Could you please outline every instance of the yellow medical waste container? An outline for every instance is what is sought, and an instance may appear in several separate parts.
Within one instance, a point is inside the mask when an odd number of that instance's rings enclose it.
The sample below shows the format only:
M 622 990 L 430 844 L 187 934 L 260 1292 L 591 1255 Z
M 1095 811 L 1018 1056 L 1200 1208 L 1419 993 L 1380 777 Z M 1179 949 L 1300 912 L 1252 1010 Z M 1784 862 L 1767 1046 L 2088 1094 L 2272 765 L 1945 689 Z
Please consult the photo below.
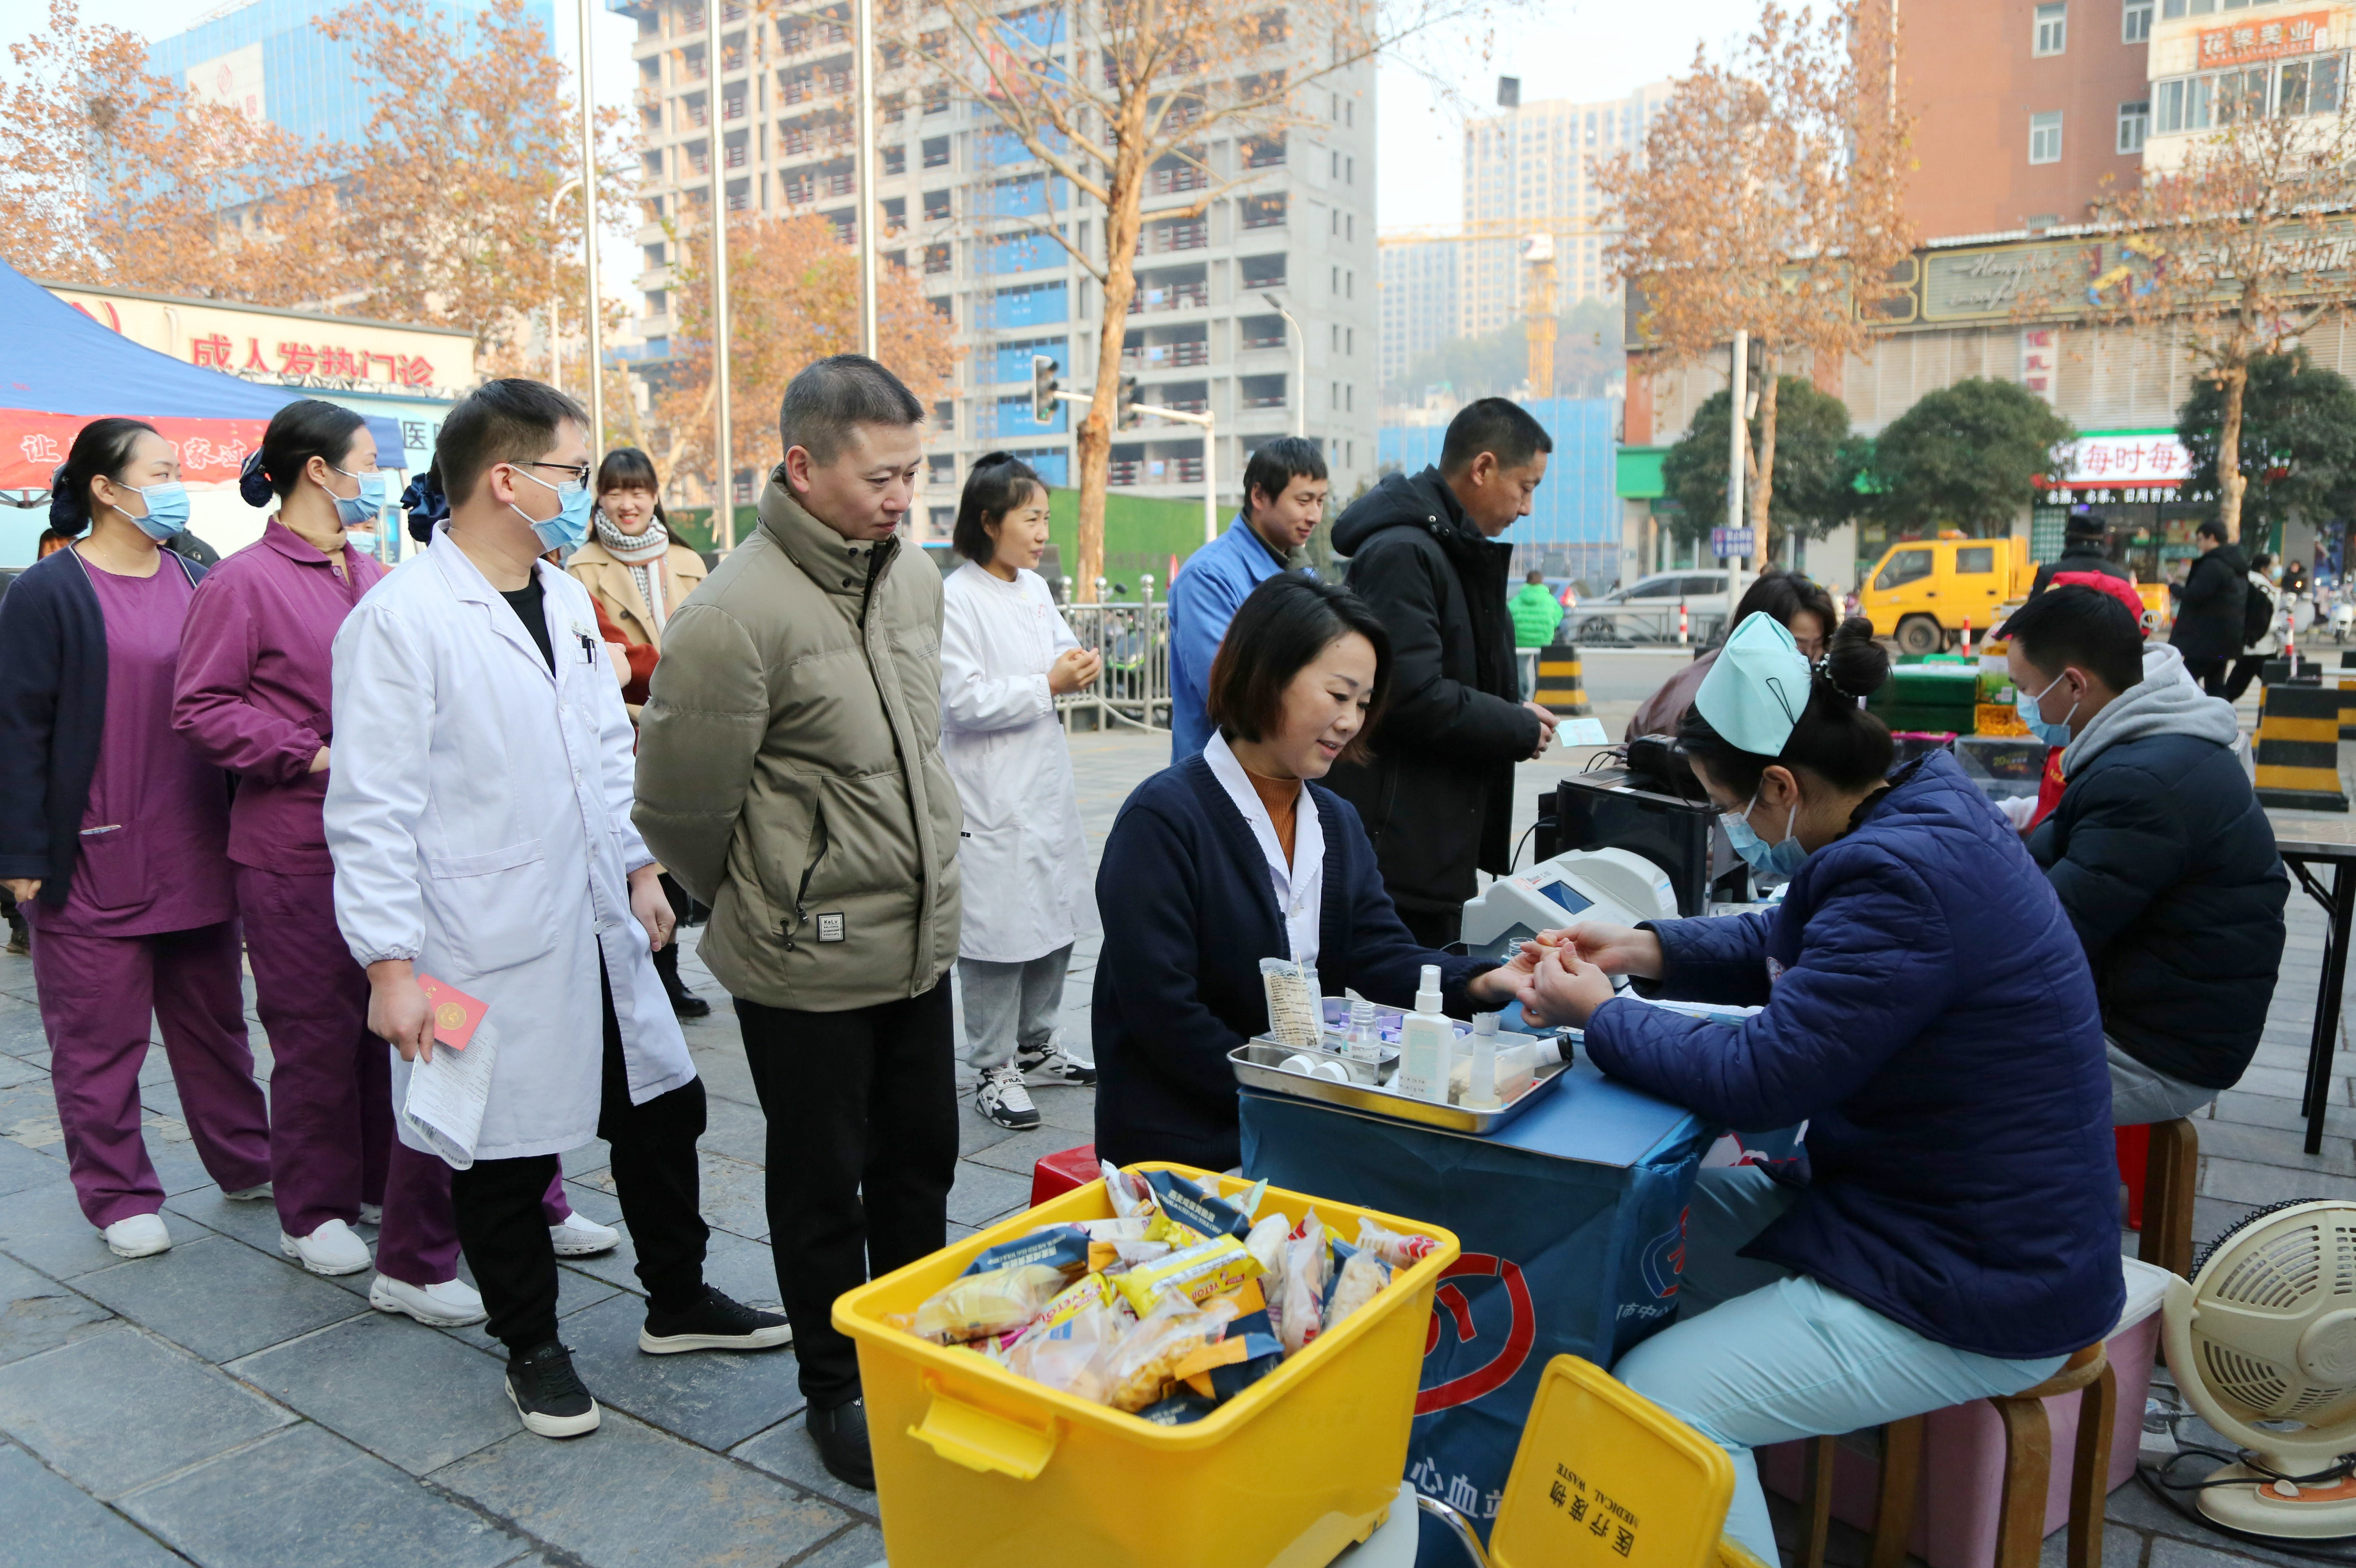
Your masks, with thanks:
M 1199 1423 L 1164 1427 L 1021 1378 L 972 1351 L 935 1345 L 890 1325 L 958 1276 L 978 1252 L 1049 1223 L 1113 1217 L 1111 1202 L 1099 1179 L 842 1296 L 832 1308 L 835 1326 L 856 1339 L 886 1552 L 894 1568 L 1322 1568 L 1379 1525 L 1399 1492 L 1435 1285 L 1462 1250 L 1451 1232 L 1414 1221 L 1270 1187 L 1258 1212 L 1317 1213 L 1329 1232 L 1354 1242 L 1361 1216 L 1398 1232 L 1431 1236 L 1439 1244 L 1363 1307 Z M 1183 1166 L 1131 1167 L 1208 1178 Z M 1226 1194 L 1250 1184 L 1223 1178 Z

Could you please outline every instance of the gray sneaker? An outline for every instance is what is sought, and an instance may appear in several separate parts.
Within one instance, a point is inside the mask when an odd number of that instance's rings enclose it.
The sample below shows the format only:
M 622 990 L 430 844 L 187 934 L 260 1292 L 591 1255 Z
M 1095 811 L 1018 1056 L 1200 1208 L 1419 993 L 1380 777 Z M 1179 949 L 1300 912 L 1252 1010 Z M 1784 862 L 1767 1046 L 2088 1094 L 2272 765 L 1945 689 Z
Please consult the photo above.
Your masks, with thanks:
M 1089 1086 L 1097 1083 L 1097 1069 L 1093 1063 L 1077 1061 L 1065 1052 L 1059 1035 L 1052 1037 L 1044 1051 L 1018 1050 L 1015 1061 L 1026 1083 L 1037 1086 Z
M 1011 1064 L 982 1070 L 975 1104 L 980 1114 L 1000 1125 L 1020 1132 L 1039 1126 L 1041 1117 L 1024 1084 L 1020 1069 Z

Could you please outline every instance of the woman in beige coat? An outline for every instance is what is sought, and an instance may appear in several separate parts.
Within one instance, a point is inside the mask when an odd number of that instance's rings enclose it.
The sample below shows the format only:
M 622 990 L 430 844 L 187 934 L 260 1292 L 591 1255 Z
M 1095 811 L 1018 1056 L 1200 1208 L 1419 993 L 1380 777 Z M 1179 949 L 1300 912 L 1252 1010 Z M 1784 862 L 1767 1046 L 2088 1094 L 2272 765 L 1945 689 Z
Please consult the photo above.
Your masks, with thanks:
M 706 564 L 693 549 L 670 538 L 659 499 L 659 481 L 650 457 L 639 448 L 621 447 L 609 452 L 597 469 L 592 536 L 566 564 L 566 571 L 579 581 L 631 645 L 651 647 L 659 658 L 664 625 L 706 575 Z M 674 1008 L 682 1019 L 707 1016 L 711 1005 L 687 988 L 679 977 L 676 943 L 657 952 L 656 963 Z M 688 923 L 692 901 L 667 872 L 660 880 L 681 927 Z M 643 677 L 625 688 L 626 707 L 635 725 L 647 695 Z M 642 664 L 650 677 L 653 660 L 632 660 L 634 667 Z

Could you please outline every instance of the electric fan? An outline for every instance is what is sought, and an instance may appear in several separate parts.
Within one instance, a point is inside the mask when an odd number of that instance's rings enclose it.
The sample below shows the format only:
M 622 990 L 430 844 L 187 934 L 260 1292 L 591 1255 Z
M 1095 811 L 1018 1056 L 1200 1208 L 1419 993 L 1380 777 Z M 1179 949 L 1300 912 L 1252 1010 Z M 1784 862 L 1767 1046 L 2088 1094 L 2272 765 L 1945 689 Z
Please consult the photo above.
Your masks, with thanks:
M 2163 1302 L 2168 1365 L 2190 1405 L 2226 1439 L 2250 1453 L 2252 1461 L 2220 1467 L 2197 1494 L 2201 1512 L 2224 1527 L 2263 1536 L 2317 1539 L 2356 1535 L 2356 1480 L 2341 1459 L 2356 1450 L 2356 1202 L 2295 1200 L 2253 1213 L 2210 1245 L 2190 1282 L 2171 1278 Z

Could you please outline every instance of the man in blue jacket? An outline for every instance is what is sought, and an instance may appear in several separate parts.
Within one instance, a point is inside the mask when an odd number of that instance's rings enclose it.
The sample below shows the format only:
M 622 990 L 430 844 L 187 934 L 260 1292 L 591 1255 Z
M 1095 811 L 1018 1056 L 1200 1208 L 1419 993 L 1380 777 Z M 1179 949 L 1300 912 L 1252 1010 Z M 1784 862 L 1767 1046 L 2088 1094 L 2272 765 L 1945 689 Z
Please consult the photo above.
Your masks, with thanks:
M 2139 1125 L 2187 1115 L 2237 1082 L 2255 1050 L 2281 965 L 2288 881 L 2272 831 L 2233 748 L 2239 729 L 2231 705 L 2201 693 L 2173 645 L 2145 645 L 2136 620 L 2116 597 L 2073 584 L 2034 598 L 2008 620 L 2009 664 L 2025 720 L 2062 754 L 2063 795 L 2027 841 L 2077 931 L 2094 976 L 2112 1084 L 2114 1125 Z
M 1328 470 L 1318 446 L 1304 437 L 1282 437 L 1267 443 L 1250 455 L 1243 476 L 1244 509 L 1225 534 L 1187 559 L 1170 589 L 1173 764 L 1180 763 L 1204 751 L 1212 732 L 1205 704 L 1210 667 L 1235 612 L 1259 582 L 1285 570 L 1307 569 L 1306 543 L 1322 517 L 1328 490 Z

